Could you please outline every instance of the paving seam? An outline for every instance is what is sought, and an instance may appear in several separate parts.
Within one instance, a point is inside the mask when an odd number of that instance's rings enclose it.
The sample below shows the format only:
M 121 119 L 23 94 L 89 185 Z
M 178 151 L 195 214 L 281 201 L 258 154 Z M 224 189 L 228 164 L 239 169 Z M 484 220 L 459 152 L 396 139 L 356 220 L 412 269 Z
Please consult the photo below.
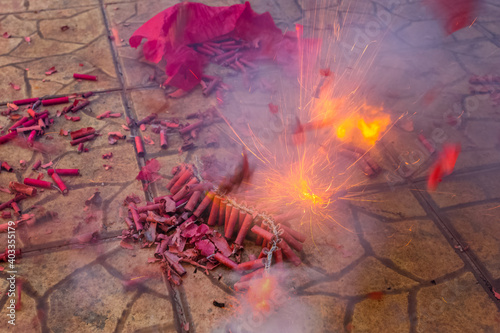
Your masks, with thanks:
M 189 323 L 190 328 L 187 332 L 193 332 L 192 326 L 194 327 L 193 323 L 187 320 L 187 315 L 186 315 L 188 308 L 187 302 L 181 302 L 184 298 L 179 289 L 171 285 L 164 275 L 164 282 L 169 294 L 176 323 L 176 327 L 179 332 L 183 332 L 183 327 L 184 323 Z M 115 68 L 121 88 L 121 95 L 126 114 L 132 119 L 136 119 L 131 109 L 127 96 L 127 89 L 124 82 L 123 73 L 119 60 L 118 55 L 112 40 L 108 38 Z M 105 9 L 105 5 L 102 0 L 99 0 L 100 8 L 103 18 L 107 34 L 110 35 L 111 31 Z M 145 158 L 139 158 L 136 152 L 135 156 L 139 167 L 142 168 L 145 164 Z M 131 132 L 132 136 L 136 136 L 140 134 L 137 128 L 132 127 Z M 147 200 L 151 201 L 152 197 L 151 193 L 147 191 L 144 191 Z

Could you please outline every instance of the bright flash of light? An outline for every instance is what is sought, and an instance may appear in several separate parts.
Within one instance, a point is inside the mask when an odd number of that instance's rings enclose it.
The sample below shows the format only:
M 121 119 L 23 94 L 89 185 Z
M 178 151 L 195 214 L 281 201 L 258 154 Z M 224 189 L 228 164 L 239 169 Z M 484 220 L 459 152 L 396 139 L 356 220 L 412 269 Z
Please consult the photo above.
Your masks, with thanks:
M 267 205 L 266 210 L 271 211 L 281 209 L 297 212 L 297 216 L 301 216 L 301 224 L 315 220 L 323 220 L 329 215 L 328 208 L 332 202 L 332 197 L 337 189 L 333 184 L 333 176 L 330 172 L 331 165 L 325 156 L 312 149 L 303 151 L 302 156 L 298 161 L 292 162 L 288 161 L 273 167 L 259 170 L 255 176 L 255 191 L 260 194 L 260 199 Z

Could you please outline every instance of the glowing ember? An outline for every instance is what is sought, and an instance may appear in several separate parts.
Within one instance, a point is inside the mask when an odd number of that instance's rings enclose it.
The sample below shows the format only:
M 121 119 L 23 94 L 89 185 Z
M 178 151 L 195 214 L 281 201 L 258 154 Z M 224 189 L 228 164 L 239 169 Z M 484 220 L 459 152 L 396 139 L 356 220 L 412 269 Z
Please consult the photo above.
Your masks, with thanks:
M 345 100 L 330 100 L 326 99 L 318 102 L 316 107 L 312 109 L 313 116 L 318 120 L 319 117 L 321 126 L 317 126 L 317 128 L 321 127 L 330 126 L 334 129 L 335 136 L 343 141 L 366 147 L 374 145 L 381 135 L 387 128 L 391 121 L 390 116 L 382 112 L 382 108 L 379 108 L 365 104 L 359 105 L 354 105 L 353 101 L 349 103 Z
M 268 275 L 254 281 L 249 288 L 246 294 L 247 295 L 248 301 L 254 310 L 255 311 L 266 312 L 270 310 L 270 299 L 273 292 L 278 286 L 276 278 Z
M 317 214 L 319 211 L 327 208 L 331 201 L 334 189 L 330 181 L 321 176 L 321 173 L 315 172 L 315 169 L 321 165 L 313 160 L 306 160 L 309 165 L 306 169 L 305 159 L 298 163 L 293 164 L 288 171 L 279 169 L 263 171 L 260 173 L 264 178 L 262 188 L 258 191 L 264 194 L 265 201 L 273 204 L 277 207 L 289 207 L 300 210 L 301 213 L 310 213 Z

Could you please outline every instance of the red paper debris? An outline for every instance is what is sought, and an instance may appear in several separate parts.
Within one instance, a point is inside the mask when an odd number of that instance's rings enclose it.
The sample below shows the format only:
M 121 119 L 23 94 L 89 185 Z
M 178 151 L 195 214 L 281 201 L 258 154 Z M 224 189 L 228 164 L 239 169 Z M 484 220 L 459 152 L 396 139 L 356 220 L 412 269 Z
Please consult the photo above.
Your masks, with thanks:
M 7 107 L 11 110 L 15 111 L 19 110 L 19 108 L 16 104 L 12 103 L 7 103 Z M 11 116 L 12 120 L 14 117 L 15 116 Z
M 495 289 L 492 289 L 493 292 L 495 297 L 500 300 L 500 293 L 496 292 Z
M 66 25 L 61 27 L 61 31 L 63 31 L 63 32 L 69 29 L 69 26 Z
M 74 73 L 73 76 L 75 79 L 80 80 L 84 80 L 97 81 L 97 76 L 96 76 L 85 74 Z
M 120 246 L 125 249 L 134 250 L 134 249 L 133 245 L 122 240 L 120 243 Z
M 11 82 L 12 83 L 9 83 L 11 87 L 15 90 L 20 90 L 20 86 L 17 85 Z
M 220 253 L 221 252 L 224 256 L 228 257 L 231 255 L 232 251 L 227 241 L 224 236 L 217 232 L 215 232 L 215 235 L 208 235 L 208 238 L 214 243 Z
M 114 136 L 118 138 L 119 139 L 125 139 L 126 137 L 126 135 L 121 134 L 123 133 L 117 132 L 108 132 L 108 136 Z
M 207 239 L 202 239 L 204 240 L 197 241 L 195 245 L 196 249 L 200 251 L 201 255 L 206 257 L 214 253 L 215 251 L 215 246 L 212 242 Z
M 49 76 L 50 75 L 57 72 L 56 68 L 54 67 L 56 66 L 52 67 L 47 71 L 46 70 L 45 75 Z
M 81 118 L 77 116 L 73 117 L 72 117 L 65 115 L 64 116 L 66 120 L 69 120 L 75 122 L 80 121 Z
M 111 28 L 112 34 L 112 41 L 113 39 L 116 45 L 117 46 L 121 46 L 121 39 L 119 38 L 119 34 L 117 29 L 115 28 Z
M 460 154 L 461 148 L 460 143 L 455 145 L 443 145 L 443 151 L 441 152 L 437 161 L 431 170 L 428 181 L 428 189 L 432 191 L 436 189 L 438 185 L 442 180 L 442 177 L 449 175 L 453 172 L 454 167 L 459 154 Z
M 31 40 L 31 38 L 30 37 L 26 37 L 24 38 L 27 43 L 30 44 Z
M 144 136 L 143 139 L 145 143 L 150 145 L 154 145 L 155 143 L 151 138 L 150 136 Z
M 141 170 L 136 178 L 138 180 L 143 180 L 151 182 L 153 182 L 161 178 L 161 177 L 158 173 L 161 167 L 160 163 L 155 159 L 151 159 L 151 160 L 146 161 L 146 164 Z
M 118 138 L 115 136 L 109 136 L 108 139 L 108 143 L 111 145 L 113 145 L 117 143 L 118 142 Z
M 95 129 L 92 127 L 88 127 L 86 128 L 82 128 L 76 131 L 71 132 L 71 139 L 73 140 L 78 139 L 83 137 L 88 136 L 95 133 Z
M 202 74 L 202 68 L 206 61 L 205 57 L 187 45 L 209 41 L 217 37 L 230 34 L 259 46 L 259 54 L 254 55 L 255 58 L 260 57 L 281 61 L 293 54 L 296 50 L 293 33 L 284 34 L 276 27 L 270 13 L 258 14 L 252 10 L 249 3 L 224 7 L 212 7 L 199 3 L 184 2 L 175 5 L 158 14 L 143 25 L 133 34 L 129 41 L 132 47 L 137 48 L 144 37 L 148 40 L 143 47 L 143 51 L 147 60 L 157 63 L 164 57 L 167 63 L 166 72 L 168 78 L 165 84 L 187 91 L 191 90 L 199 84 Z
M 109 159 L 113 157 L 113 153 L 111 151 L 110 153 L 106 153 L 102 155 L 102 158 L 105 159 Z
M 377 300 L 382 300 L 383 296 L 384 296 L 383 292 L 379 291 L 377 292 L 372 292 L 368 294 L 367 293 L 367 297 L 370 299 Z
M 3 33 L 2 37 L 3 35 L 3 38 L 10 38 L 11 36 L 8 32 L 4 32 L 6 33 Z
M 111 112 L 112 111 L 105 111 L 105 112 L 101 114 L 96 117 L 97 119 L 101 119 L 108 118 Z
M 51 161 L 46 164 L 41 165 L 41 168 L 45 169 L 53 165 L 53 162 Z

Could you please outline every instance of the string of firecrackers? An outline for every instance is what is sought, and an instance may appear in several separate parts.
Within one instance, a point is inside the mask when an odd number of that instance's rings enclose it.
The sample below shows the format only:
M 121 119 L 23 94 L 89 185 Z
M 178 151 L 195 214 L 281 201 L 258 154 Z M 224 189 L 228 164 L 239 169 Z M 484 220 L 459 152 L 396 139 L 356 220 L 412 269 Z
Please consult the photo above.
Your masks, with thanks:
M 181 224 L 196 222 L 210 206 L 210 213 L 206 222 L 209 227 L 217 225 L 224 226 L 224 233 L 223 238 L 227 240 L 232 239 L 236 228 L 238 233 L 234 243 L 233 250 L 222 251 L 217 244 L 213 253 L 204 259 L 212 259 L 233 270 L 240 272 L 251 271 L 250 273 L 243 275 L 234 287 L 237 291 L 249 288 L 248 281 L 253 277 L 269 272 L 272 261 L 278 267 L 282 266 L 284 257 L 295 265 L 299 265 L 302 260 L 292 251 L 291 247 L 300 252 L 306 239 L 304 235 L 284 225 L 286 219 L 294 217 L 287 213 L 271 216 L 264 212 L 259 212 L 244 202 L 240 202 L 224 193 L 211 182 L 204 180 L 199 168 L 192 164 L 184 164 L 173 167 L 172 172 L 173 177 L 165 187 L 170 190 L 171 195 L 157 197 L 145 206 L 137 207 L 134 200 L 126 200 L 129 212 L 125 220 L 129 228 L 122 236 L 134 240 L 140 239 L 140 233 L 147 233 L 150 227 L 147 222 L 156 222 L 165 234 L 172 230 L 177 229 Z M 238 263 L 228 258 L 241 248 L 244 240 L 256 218 L 260 219 L 250 230 L 257 235 L 256 244 L 263 247 L 258 259 Z M 167 251 L 168 243 L 164 236 L 160 237 L 157 235 L 156 240 L 160 240 L 155 251 L 155 258 L 163 257 L 168 266 L 180 276 L 186 273 L 178 263 L 179 258 Z M 199 263 L 189 260 L 187 262 L 199 267 Z M 240 225 L 236 227 L 239 219 Z M 181 211 L 177 210 L 182 207 Z
M 272 261 L 273 253 L 278 249 L 277 244 L 280 240 L 279 236 L 283 233 L 283 230 L 276 226 L 274 219 L 269 215 L 265 213 L 259 213 L 252 207 L 247 206 L 239 203 L 234 199 L 225 195 L 219 191 L 218 187 L 214 185 L 212 189 L 215 192 L 227 203 L 229 203 L 232 207 L 236 207 L 237 209 L 253 216 L 253 221 L 257 218 L 261 219 L 265 226 L 271 229 L 274 236 L 271 248 L 265 253 L 263 254 L 267 255 L 265 265 L 265 270 L 268 274 L 269 272 Z M 196 165 L 193 169 L 194 176 L 198 181 L 200 183 L 205 181 L 199 172 L 200 162 L 197 156 L 196 158 Z M 213 255 L 206 258 L 209 259 L 214 256 Z
M 263 252 L 267 256 L 265 264 L 265 270 L 268 274 L 272 261 L 273 252 L 275 252 L 278 248 L 277 244 L 280 240 L 279 236 L 283 233 L 283 229 L 280 229 L 276 224 L 273 218 L 269 215 L 265 213 L 258 213 L 253 207 L 249 207 L 243 204 L 240 204 L 233 199 L 229 197 L 225 197 L 224 200 L 232 206 L 248 214 L 250 214 L 255 217 L 252 219 L 260 218 L 265 225 L 272 230 L 274 236 L 271 248 L 266 251 L 267 253 Z
M 211 202 L 213 202 L 207 223 L 210 226 L 215 225 L 215 221 L 217 213 L 220 209 L 220 203 L 224 204 L 226 208 L 231 207 L 229 219 L 227 212 L 224 219 L 221 215 L 219 222 L 225 221 L 225 230 L 224 234 L 227 239 L 231 238 L 234 232 L 234 228 L 241 212 L 246 215 L 241 224 L 234 244 L 241 246 L 251 225 L 255 218 L 253 217 L 258 217 L 262 219 L 262 226 L 269 228 L 270 232 L 255 224 L 250 230 L 264 240 L 269 248 L 266 253 L 261 253 L 259 259 L 266 255 L 271 258 L 273 253 L 278 247 L 284 256 L 296 266 L 300 265 L 301 261 L 299 257 L 295 254 L 287 242 L 291 244 L 293 248 L 300 252 L 303 246 L 302 243 L 306 240 L 303 235 L 280 223 L 277 227 L 276 218 L 270 216 L 265 213 L 258 213 L 254 209 L 247 206 L 223 195 L 216 194 L 213 188 L 206 193 L 205 197 L 193 212 L 194 217 L 199 217 L 207 209 Z M 215 254 L 214 258 L 221 263 L 230 268 L 237 269 L 238 265 L 222 255 Z
M 263 253 L 267 256 L 265 264 L 265 269 L 266 273 L 269 273 L 270 268 L 272 261 L 273 253 L 278 249 L 277 244 L 279 240 L 279 235 L 282 234 L 282 230 L 277 227 L 273 218 L 265 213 L 256 213 L 253 207 L 252 208 L 242 204 L 237 203 L 235 200 L 220 193 L 218 187 L 214 185 L 212 190 L 218 193 L 222 198 L 223 196 L 225 202 L 236 208 L 254 216 L 254 220 L 259 217 L 267 227 L 271 228 L 272 232 L 275 236 L 272 242 L 272 247 L 265 253 Z M 196 159 L 196 166 L 193 168 L 194 176 L 201 184 L 204 180 L 199 171 L 200 162 L 197 156 Z M 206 258 L 209 259 L 214 256 L 213 255 Z

